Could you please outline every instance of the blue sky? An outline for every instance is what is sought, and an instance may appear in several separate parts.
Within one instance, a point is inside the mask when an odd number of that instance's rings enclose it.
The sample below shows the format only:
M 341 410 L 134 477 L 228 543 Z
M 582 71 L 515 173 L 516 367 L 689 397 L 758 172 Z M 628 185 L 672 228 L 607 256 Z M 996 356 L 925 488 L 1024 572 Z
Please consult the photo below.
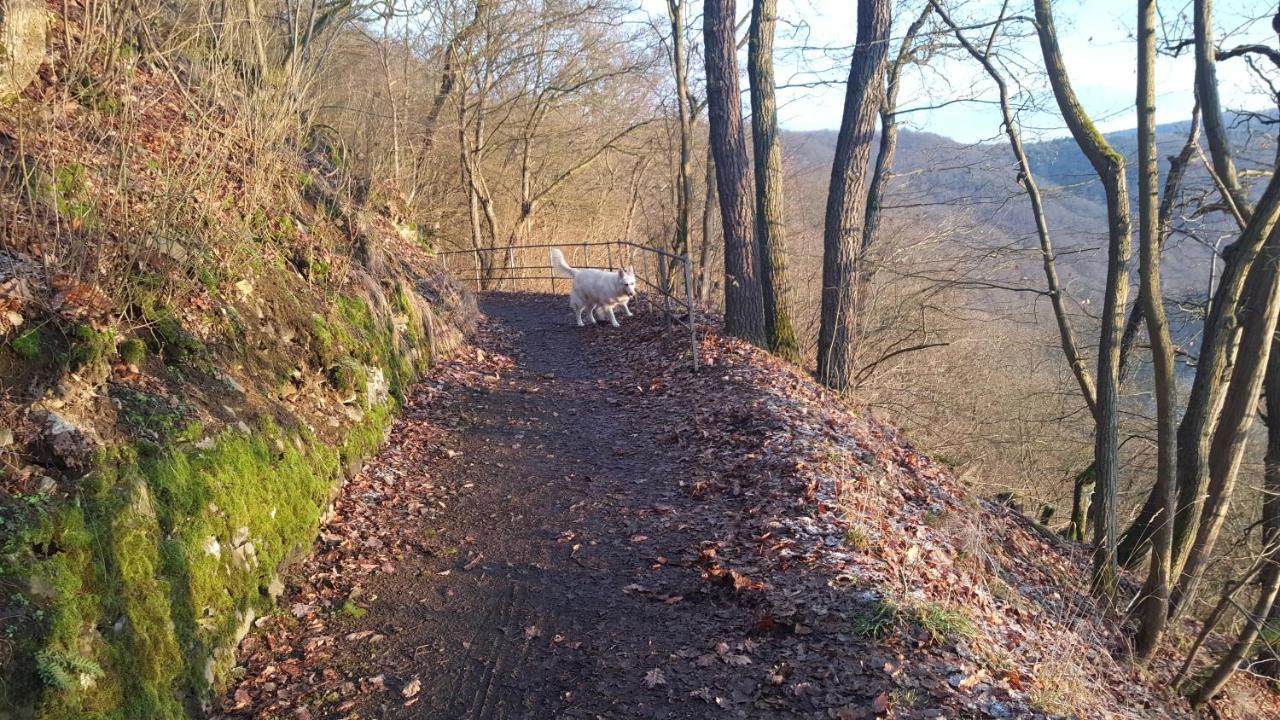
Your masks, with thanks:
M 839 127 L 848 54 L 855 32 L 855 0 L 780 0 L 777 68 L 781 125 L 790 129 L 807 130 Z M 1055 18 L 1063 50 L 1076 92 L 1098 124 L 1107 131 L 1132 127 L 1136 75 L 1133 33 L 1137 11 L 1135 0 L 1061 0 L 1055 4 Z M 904 83 L 900 108 L 917 108 L 964 96 L 993 98 L 992 87 L 976 65 L 967 59 L 935 62 L 926 72 L 912 72 Z M 911 127 L 970 142 L 993 138 L 999 133 L 997 109 L 989 103 L 964 102 L 906 114 L 902 119 Z M 1245 41 L 1277 44 L 1268 22 L 1248 23 L 1250 17 L 1266 17 L 1275 12 L 1275 0 L 1220 0 L 1214 4 L 1220 45 L 1230 47 Z M 1161 58 L 1157 66 L 1158 120 L 1164 122 L 1187 119 L 1192 107 L 1193 58 L 1189 49 L 1178 58 Z M 1243 60 L 1220 63 L 1219 76 L 1224 105 L 1229 108 L 1266 109 L 1271 103 L 1252 78 Z M 1024 114 L 1025 133 L 1047 137 L 1066 133 L 1055 111 Z M 1000 0 L 951 1 L 953 18 L 963 24 L 965 18 L 993 18 Z M 1041 81 L 1032 72 L 1014 72 L 1029 94 L 1047 101 Z M 1038 46 L 1030 37 L 1013 48 L 1029 64 L 1039 65 Z M 1161 12 L 1170 19 L 1189 4 L 1188 0 L 1162 3 Z M 913 18 L 895 17 L 895 40 Z M 1029 1 L 1013 0 L 1013 12 L 1030 14 Z M 825 87 L 784 87 L 788 84 L 811 84 L 817 81 L 836 81 Z M 662 14 L 662 1 L 646 0 L 646 6 Z M 738 0 L 739 15 L 749 11 L 749 0 Z M 918 12 L 918 4 L 913 2 L 911 13 Z M 829 47 L 828 52 L 811 49 Z

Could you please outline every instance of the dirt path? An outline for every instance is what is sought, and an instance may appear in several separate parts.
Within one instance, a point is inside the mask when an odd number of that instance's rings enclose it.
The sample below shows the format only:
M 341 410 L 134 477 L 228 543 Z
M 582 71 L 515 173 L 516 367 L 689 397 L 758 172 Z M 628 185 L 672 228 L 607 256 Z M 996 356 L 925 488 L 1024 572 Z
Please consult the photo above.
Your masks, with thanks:
M 707 582 L 705 546 L 711 527 L 745 511 L 733 498 L 694 500 L 685 482 L 696 472 L 687 453 L 673 452 L 666 395 L 636 392 L 636 379 L 613 363 L 629 329 L 654 318 L 624 319 L 622 329 L 574 327 L 562 297 L 490 295 L 480 302 L 492 325 L 482 353 L 511 356 L 511 367 L 464 382 L 429 381 L 410 403 L 387 448 L 362 474 L 378 484 L 363 494 L 380 499 L 362 522 L 386 525 L 387 539 L 333 540 L 334 545 L 368 544 L 364 569 L 383 563 L 359 585 L 346 614 L 320 611 L 312 605 L 327 587 L 346 587 L 351 570 L 326 568 L 323 544 L 287 600 L 302 625 L 249 639 L 242 694 L 229 693 L 226 708 L 266 716 L 288 709 L 314 717 L 481 719 L 553 718 L 856 717 L 830 714 L 831 707 L 870 707 L 882 686 L 877 661 L 859 653 L 830 664 L 847 646 L 826 650 L 795 635 L 761 637 L 761 612 L 753 596 Z M 290 637 L 300 668 L 277 682 L 281 645 Z M 289 681 L 302 677 L 309 690 L 290 698 Z M 815 675 L 808 679 L 794 675 L 799 665 Z M 439 432 L 410 432 L 415 426 L 444 429 Z M 360 485 L 345 492 L 360 503 Z

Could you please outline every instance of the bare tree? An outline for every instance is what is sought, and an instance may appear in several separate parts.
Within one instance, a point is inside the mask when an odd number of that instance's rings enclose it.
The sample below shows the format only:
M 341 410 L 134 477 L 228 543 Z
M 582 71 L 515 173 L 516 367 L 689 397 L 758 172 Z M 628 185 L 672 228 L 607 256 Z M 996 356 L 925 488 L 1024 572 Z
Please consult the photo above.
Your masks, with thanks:
M 680 142 L 676 193 L 676 240 L 674 248 L 677 254 L 689 252 L 691 217 L 693 211 L 692 156 L 692 100 L 690 95 L 685 44 L 685 0 L 667 0 L 667 9 L 671 32 L 673 70 L 677 100 Z
M 773 66 L 773 50 L 778 0 L 754 0 L 749 35 L 749 68 L 755 171 L 756 206 L 755 231 L 760 260 L 760 274 L 767 346 L 773 353 L 793 361 L 799 359 L 799 348 L 790 314 L 790 286 L 787 275 L 786 241 L 784 215 L 782 152 L 778 131 Z
M 1278 338 L 1274 340 L 1268 363 L 1264 398 L 1267 429 L 1267 442 L 1264 460 L 1264 476 L 1262 506 L 1262 545 L 1264 553 L 1274 555 L 1280 545 L 1280 350 L 1277 346 Z M 1271 643 L 1259 649 L 1261 672 L 1271 678 L 1280 678 L 1280 650 Z M 1280 604 L 1274 601 L 1268 611 L 1264 627 L 1280 627 Z M 1267 569 L 1268 575 L 1264 577 L 1263 584 L 1276 581 L 1272 575 L 1280 576 L 1280 557 L 1273 557 Z
M 1139 629 L 1135 641 L 1135 655 L 1148 659 L 1158 646 L 1166 625 L 1171 587 L 1172 518 L 1175 510 L 1176 413 L 1173 347 L 1164 308 L 1160 268 L 1158 171 L 1155 112 L 1156 0 L 1138 0 L 1138 77 L 1136 99 L 1138 126 L 1139 179 L 1140 301 L 1144 308 L 1152 355 L 1157 413 L 1157 475 L 1155 493 L 1162 501 L 1154 520 L 1155 526 L 1149 573 L 1138 600 Z
M 758 248 L 753 239 L 753 220 L 750 172 L 741 115 L 734 23 L 736 18 L 734 0 L 707 0 L 704 7 L 704 42 L 710 141 L 715 160 L 724 242 L 725 276 L 725 328 L 727 333 L 762 346 L 766 345 L 764 309 L 760 286 Z
M 1116 498 L 1119 469 L 1118 416 L 1119 355 L 1128 291 L 1127 271 L 1130 257 L 1131 224 L 1124 158 L 1106 142 L 1076 97 L 1059 47 L 1049 0 L 1035 0 L 1034 7 L 1040 46 L 1055 99 L 1073 137 L 1102 181 L 1106 194 L 1108 213 L 1108 262 L 1097 369 L 1097 402 L 1095 416 L 1095 469 L 1096 475 L 1095 530 L 1094 591 L 1108 602 L 1114 602 L 1118 572 L 1116 550 Z
M 867 170 L 876 118 L 882 102 L 891 12 L 889 0 L 858 0 L 857 37 L 847 83 L 844 109 L 831 176 L 823 234 L 823 274 L 817 369 L 818 380 L 837 390 L 849 389 L 855 382 L 854 344 L 857 325 L 857 268 L 866 204 Z

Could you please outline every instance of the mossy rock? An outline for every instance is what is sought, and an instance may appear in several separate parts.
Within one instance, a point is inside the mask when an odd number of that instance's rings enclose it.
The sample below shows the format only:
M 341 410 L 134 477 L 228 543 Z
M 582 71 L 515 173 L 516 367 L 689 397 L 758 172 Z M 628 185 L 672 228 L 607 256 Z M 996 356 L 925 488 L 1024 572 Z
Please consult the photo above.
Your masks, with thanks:
M 330 368 L 328 375 L 329 382 L 336 391 L 345 395 L 352 394 L 363 400 L 368 384 L 368 371 L 361 363 L 349 358 L 345 358 L 336 365 Z

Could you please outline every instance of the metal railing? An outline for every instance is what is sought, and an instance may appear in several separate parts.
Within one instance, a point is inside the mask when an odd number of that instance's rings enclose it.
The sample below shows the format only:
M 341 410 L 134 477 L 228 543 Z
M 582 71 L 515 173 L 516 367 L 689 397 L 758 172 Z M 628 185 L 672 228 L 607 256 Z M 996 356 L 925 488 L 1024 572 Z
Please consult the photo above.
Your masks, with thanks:
M 687 254 L 679 255 L 663 250 L 627 241 L 596 241 L 570 244 L 534 244 L 508 248 L 488 248 L 441 251 L 436 253 L 452 276 L 461 282 L 472 284 L 476 290 L 500 291 L 537 289 L 545 282 L 552 293 L 568 290 L 571 280 L 552 274 L 548 250 L 559 247 L 570 265 L 576 268 L 615 269 L 629 265 L 634 267 L 638 283 L 661 297 L 661 308 L 669 328 L 675 323 L 688 329 L 693 370 L 697 371 L 699 364 L 692 266 Z M 472 262 L 464 263 L 468 255 Z

